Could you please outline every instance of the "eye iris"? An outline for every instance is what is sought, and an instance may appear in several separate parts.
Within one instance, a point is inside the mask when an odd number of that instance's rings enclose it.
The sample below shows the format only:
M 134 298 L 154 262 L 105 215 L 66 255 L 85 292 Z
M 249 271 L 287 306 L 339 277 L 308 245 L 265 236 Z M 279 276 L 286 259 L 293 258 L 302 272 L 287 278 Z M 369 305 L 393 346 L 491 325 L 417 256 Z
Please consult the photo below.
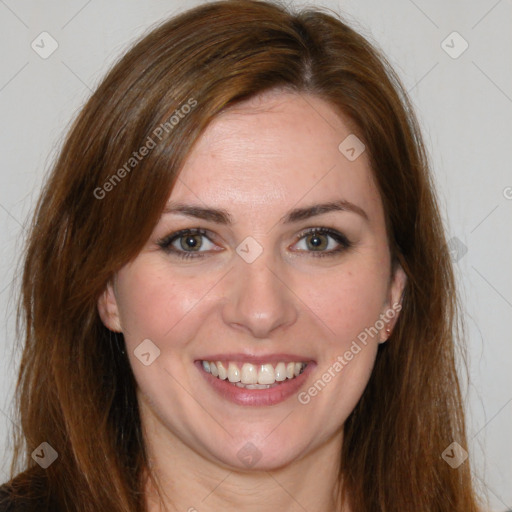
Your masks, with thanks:
M 321 239 L 322 235 L 316 234 L 311 234 L 307 239 L 315 249 L 321 248 L 325 249 L 326 245 L 327 244 L 323 243 Z
M 190 234 L 183 236 L 181 239 L 181 244 L 182 249 L 186 250 L 187 249 L 196 249 L 200 248 L 202 244 L 200 240 L 196 240 L 196 238 L 201 238 L 202 235 L 191 235 Z M 188 245 L 184 245 L 183 241 L 185 240 L 185 244 L 190 244 Z

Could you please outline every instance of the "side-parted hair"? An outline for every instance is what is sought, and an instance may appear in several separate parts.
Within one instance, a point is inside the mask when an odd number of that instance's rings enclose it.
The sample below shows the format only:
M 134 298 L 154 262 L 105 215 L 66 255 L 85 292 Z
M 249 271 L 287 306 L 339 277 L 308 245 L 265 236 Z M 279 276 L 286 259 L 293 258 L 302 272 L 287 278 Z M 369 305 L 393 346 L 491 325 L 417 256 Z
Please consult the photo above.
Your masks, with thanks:
M 266 91 L 278 89 L 321 98 L 352 124 L 354 132 L 364 142 L 384 208 L 390 248 L 394 261 L 400 263 L 408 276 L 400 316 L 390 340 L 379 347 L 374 370 L 362 397 L 345 424 L 339 479 L 353 512 L 474 512 L 478 509 L 468 461 L 454 470 L 440 455 L 454 440 L 467 449 L 462 399 L 456 369 L 458 311 L 453 272 L 428 163 L 415 116 L 399 79 L 377 50 L 336 15 L 324 9 L 308 8 L 295 13 L 277 3 L 249 0 L 228 0 L 205 3 L 169 20 L 147 34 L 116 63 L 77 116 L 38 201 L 27 244 L 17 325 L 24 346 L 16 393 L 16 406 L 21 430 L 15 433 L 15 452 L 11 469 L 13 490 L 38 497 L 34 510 L 133 512 L 145 510 L 144 480 L 148 467 L 135 391 L 136 385 L 124 347 L 123 336 L 104 327 L 97 310 L 97 300 L 117 271 L 137 256 L 151 234 L 189 152 L 210 122 L 227 108 Z M 44 441 L 58 452 L 58 459 L 45 470 L 35 463 L 30 454 Z

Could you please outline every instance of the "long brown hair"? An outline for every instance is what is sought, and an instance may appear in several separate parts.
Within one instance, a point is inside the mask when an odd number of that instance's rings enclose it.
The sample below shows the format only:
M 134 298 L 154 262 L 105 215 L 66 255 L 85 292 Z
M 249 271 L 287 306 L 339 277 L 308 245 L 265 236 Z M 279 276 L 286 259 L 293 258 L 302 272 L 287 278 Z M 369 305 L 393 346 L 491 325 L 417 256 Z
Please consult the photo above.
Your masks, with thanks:
M 421 136 L 405 91 L 382 55 L 336 15 L 314 8 L 294 13 L 275 3 L 246 0 L 229 0 L 204 4 L 158 26 L 120 59 L 104 79 L 75 120 L 40 197 L 32 223 L 24 263 L 18 327 L 25 339 L 16 395 L 21 431 L 17 433 L 12 471 L 14 489 L 38 496 L 37 510 L 44 510 L 52 500 L 54 510 L 129 512 L 145 510 L 143 477 L 148 468 L 135 392 L 136 386 L 121 336 L 106 329 L 97 313 L 97 299 L 116 272 L 139 253 L 157 222 L 188 153 L 211 120 L 227 107 L 275 87 L 322 98 L 353 123 L 358 136 L 365 143 L 385 210 L 391 251 L 408 276 L 401 315 L 390 340 L 379 348 L 375 368 L 363 396 L 344 426 L 340 479 L 353 512 L 388 511 L 472 512 L 477 510 L 468 461 L 454 470 L 440 455 L 454 440 L 466 449 L 462 400 L 455 365 L 456 299 L 453 272 Z M 45 470 L 36 465 L 30 453 L 44 441 L 56 450 L 59 458 Z

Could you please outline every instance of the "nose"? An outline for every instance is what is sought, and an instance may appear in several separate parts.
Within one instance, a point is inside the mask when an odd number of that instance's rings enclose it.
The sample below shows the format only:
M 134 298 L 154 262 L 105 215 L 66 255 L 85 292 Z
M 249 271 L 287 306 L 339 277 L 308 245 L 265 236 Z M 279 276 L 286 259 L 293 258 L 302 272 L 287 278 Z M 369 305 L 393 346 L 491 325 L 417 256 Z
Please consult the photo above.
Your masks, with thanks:
M 285 328 L 293 324 L 298 316 L 298 306 L 299 300 L 290 287 L 283 266 L 278 264 L 271 254 L 264 252 L 254 262 L 248 263 L 239 257 L 235 263 L 235 267 L 229 274 L 229 278 L 225 283 L 227 300 L 223 308 L 223 319 L 226 324 L 233 328 L 245 331 L 255 338 L 269 338 L 274 331 L 280 328 Z

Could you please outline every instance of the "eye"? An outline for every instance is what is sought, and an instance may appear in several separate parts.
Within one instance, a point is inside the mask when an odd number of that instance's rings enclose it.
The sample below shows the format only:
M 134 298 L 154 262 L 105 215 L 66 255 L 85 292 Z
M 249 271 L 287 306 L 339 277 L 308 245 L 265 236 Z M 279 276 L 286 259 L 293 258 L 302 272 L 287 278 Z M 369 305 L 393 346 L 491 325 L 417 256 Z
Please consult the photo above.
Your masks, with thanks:
M 209 238 L 209 231 L 198 228 L 189 228 L 169 234 L 156 243 L 166 252 L 183 259 L 204 257 L 206 253 L 213 251 L 218 252 L 215 245 Z M 335 256 L 352 246 L 351 242 L 342 234 L 335 230 L 328 228 L 311 228 L 301 233 L 298 237 L 299 241 L 302 245 L 298 252 L 303 252 L 310 253 L 315 257 Z
M 189 228 L 171 234 L 158 241 L 157 244 L 168 253 L 172 253 L 181 258 L 194 258 L 203 257 L 205 252 L 213 250 L 214 244 L 209 240 L 207 231 L 199 228 Z M 204 239 L 207 241 L 205 245 Z
M 313 228 L 302 232 L 299 236 L 299 242 L 303 242 L 300 250 L 312 253 L 312 256 L 317 257 L 334 256 L 344 251 L 352 246 L 351 242 L 341 233 L 335 230 L 328 228 Z

